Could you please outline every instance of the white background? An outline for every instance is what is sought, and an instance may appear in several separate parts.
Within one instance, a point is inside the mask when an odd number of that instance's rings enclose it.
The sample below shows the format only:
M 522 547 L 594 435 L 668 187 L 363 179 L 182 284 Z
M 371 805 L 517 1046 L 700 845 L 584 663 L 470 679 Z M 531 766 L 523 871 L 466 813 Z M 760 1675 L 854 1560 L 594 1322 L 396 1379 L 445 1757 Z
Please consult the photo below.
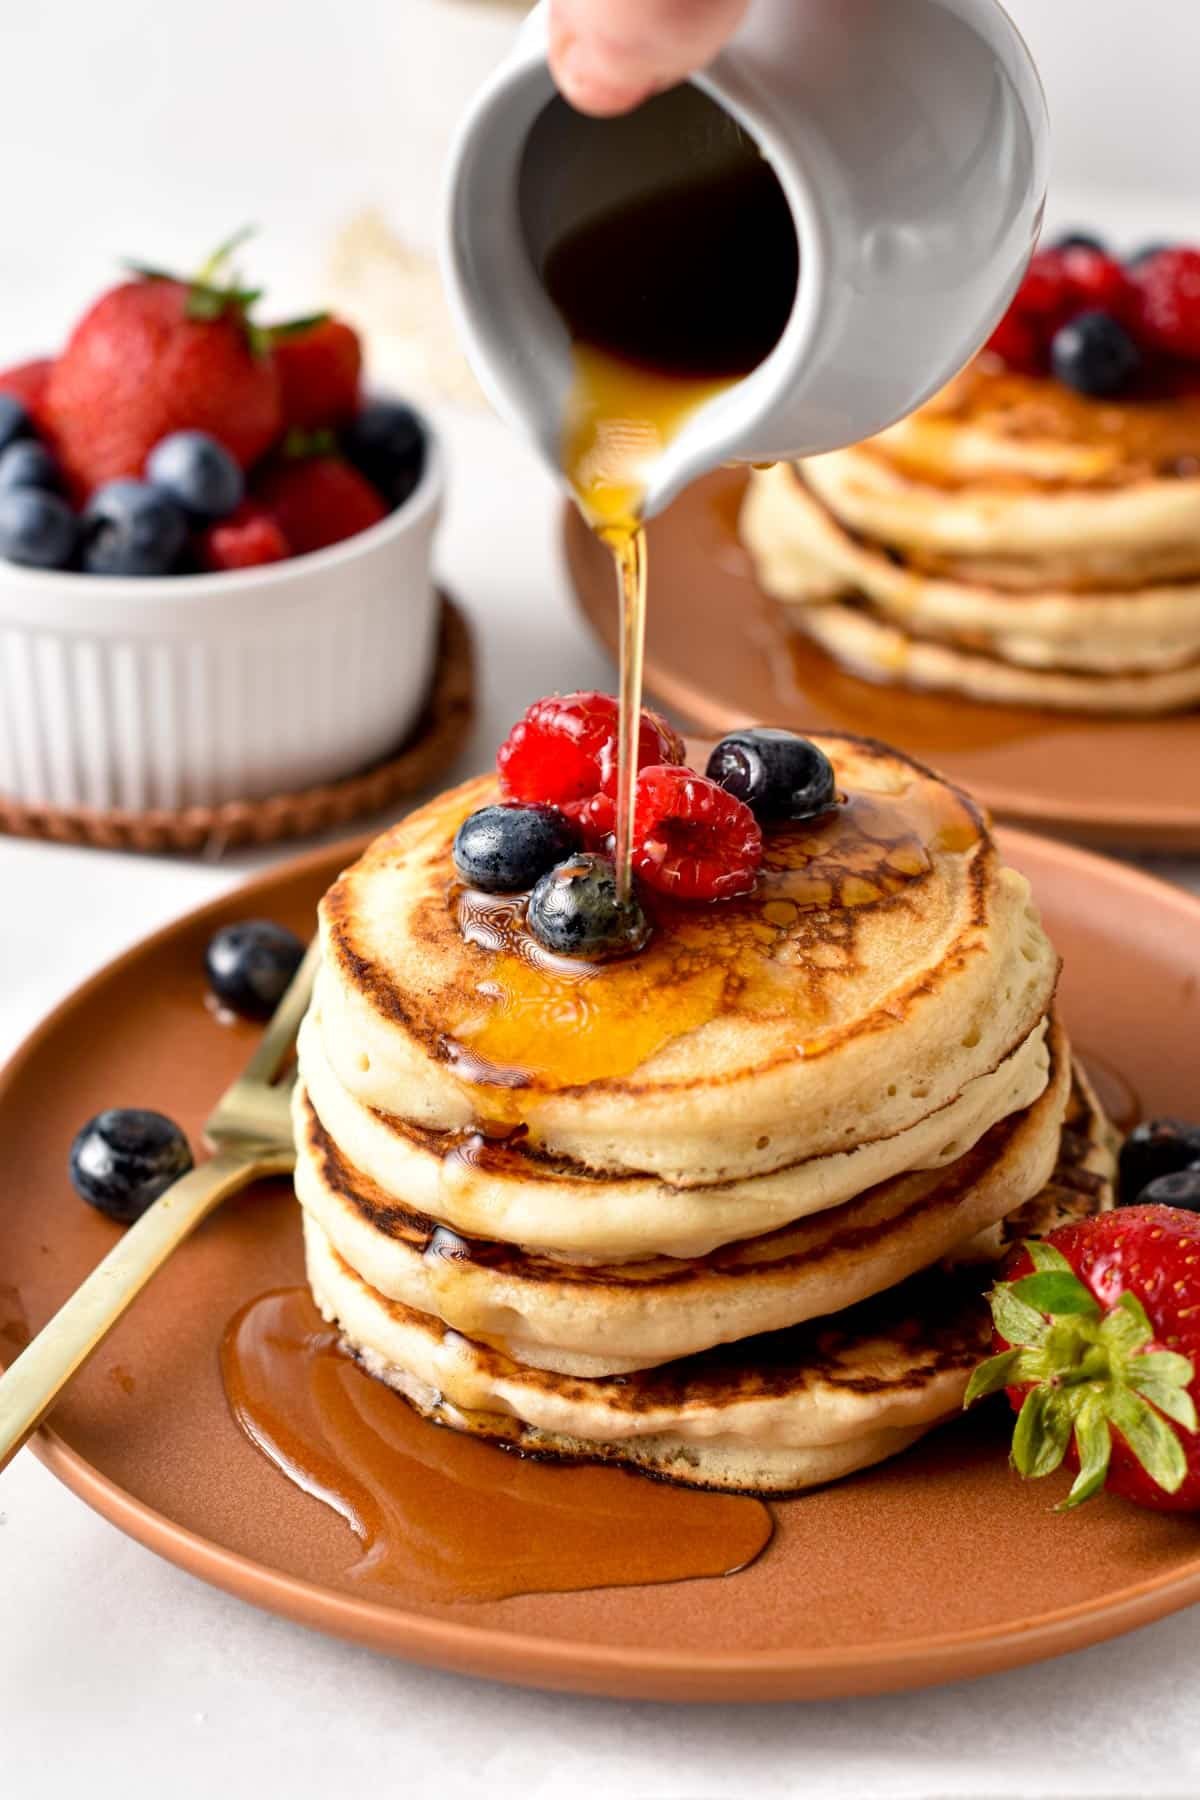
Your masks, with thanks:
M 989 1800 L 993 1796 L 1194 1796 L 1199 1790 L 1200 1615 L 1181 1618 L 1050 1667 L 923 1695 L 809 1708 L 672 1710 L 522 1694 L 410 1668 L 314 1637 L 202 1587 L 118 1536 L 24 1456 L 0 1479 L 0 1797 L 283 1795 L 289 1800 L 374 1793 L 691 1800 L 798 1795 L 866 1800 Z M 433 239 L 441 152 L 459 109 L 502 45 L 511 14 L 466 0 L 4 0 L 0 13 L 0 360 L 50 347 L 122 253 L 188 261 L 247 218 L 264 227 L 260 260 L 288 304 L 318 302 L 325 247 L 344 218 L 372 203 L 419 243 Z M 1200 227 L 1200 9 L 1182 0 L 1016 0 L 1011 8 L 1042 62 L 1056 124 L 1058 215 L 1076 224 L 1103 217 L 1130 238 Z M 525 701 L 548 688 L 607 683 L 608 669 L 571 616 L 554 548 L 556 495 L 526 453 L 483 417 L 443 415 L 456 480 L 440 563 L 477 623 L 487 704 L 468 762 L 478 766 Z M 229 884 L 240 869 L 72 852 L 0 841 L 0 1056 L 91 967 L 156 924 Z

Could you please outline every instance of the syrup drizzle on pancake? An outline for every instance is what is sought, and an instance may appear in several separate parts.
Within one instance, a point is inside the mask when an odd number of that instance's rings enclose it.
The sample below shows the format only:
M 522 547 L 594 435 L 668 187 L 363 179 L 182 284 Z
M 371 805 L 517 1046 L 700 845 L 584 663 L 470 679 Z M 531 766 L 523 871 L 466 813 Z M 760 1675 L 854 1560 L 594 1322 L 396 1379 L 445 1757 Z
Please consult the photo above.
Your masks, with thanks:
M 488 1090 L 487 1115 L 515 1124 L 521 1121 L 520 1089 L 532 1075 L 562 1089 L 631 1074 L 675 1038 L 727 1013 L 763 1017 L 794 1016 L 800 1032 L 821 1022 L 820 989 L 804 990 L 796 970 L 818 943 L 825 958 L 845 952 L 849 914 L 887 900 L 930 873 L 935 855 L 967 855 L 980 839 L 978 818 L 957 792 L 917 774 L 899 793 L 855 792 L 820 820 L 772 828 L 766 837 L 764 867 L 754 896 L 701 908 L 647 898 L 656 929 L 650 943 L 637 957 L 602 967 L 547 955 L 522 924 L 521 903 L 457 889 L 452 899 L 465 940 L 484 952 L 469 1011 L 449 1023 L 443 1050 L 461 1077 Z

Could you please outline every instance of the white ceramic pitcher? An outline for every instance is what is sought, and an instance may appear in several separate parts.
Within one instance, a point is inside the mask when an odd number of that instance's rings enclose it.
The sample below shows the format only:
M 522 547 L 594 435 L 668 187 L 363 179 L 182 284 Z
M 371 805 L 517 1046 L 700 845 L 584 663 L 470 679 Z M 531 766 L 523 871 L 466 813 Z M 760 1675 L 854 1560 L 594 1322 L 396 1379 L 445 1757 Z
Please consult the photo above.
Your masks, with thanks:
M 743 27 L 692 84 L 722 108 L 729 131 L 746 130 L 773 167 L 792 211 L 800 252 L 800 280 L 788 325 L 765 363 L 696 412 L 660 457 L 645 502 L 647 516 L 660 510 L 690 479 L 724 462 L 773 460 L 818 453 L 867 437 L 911 411 L 963 366 L 991 332 L 1018 285 L 1040 228 L 1046 181 L 1048 123 L 1039 78 L 1023 41 L 996 0 L 752 0 Z M 609 205 L 634 197 L 673 163 L 676 174 L 703 163 L 707 145 L 685 135 L 656 137 L 654 102 L 623 120 L 586 122 L 557 99 L 547 61 L 547 5 L 542 0 L 465 119 L 451 155 L 444 255 L 447 284 L 467 353 L 499 414 L 531 437 L 557 471 L 571 365 L 568 335 L 541 285 L 525 232 L 531 206 L 570 207 L 595 180 L 580 145 L 599 128 L 611 135 L 601 174 Z M 536 158 L 524 154 L 533 126 L 541 120 Z

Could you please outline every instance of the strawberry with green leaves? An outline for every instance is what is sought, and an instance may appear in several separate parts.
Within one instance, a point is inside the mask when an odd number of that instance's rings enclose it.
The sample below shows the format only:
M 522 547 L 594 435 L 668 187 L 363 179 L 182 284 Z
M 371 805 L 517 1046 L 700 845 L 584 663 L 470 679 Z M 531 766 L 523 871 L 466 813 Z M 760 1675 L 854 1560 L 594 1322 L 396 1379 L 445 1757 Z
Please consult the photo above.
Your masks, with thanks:
M 1124 1208 L 1065 1227 L 1014 1253 L 991 1297 L 996 1354 L 972 1376 L 965 1404 L 1005 1388 L 1018 1415 L 1012 1450 L 1013 1465 L 1025 1477 L 1045 1477 L 1068 1460 L 1079 1470 L 1063 1508 L 1075 1507 L 1103 1489 L 1155 1510 L 1200 1511 L 1200 1435 L 1197 1428 L 1200 1358 L 1200 1215 L 1149 1204 Z
M 273 354 L 276 339 L 287 335 L 291 327 L 260 328 L 251 315 L 260 290 L 245 286 L 230 262 L 245 233 L 226 242 L 190 281 L 153 268 L 135 267 L 133 279 L 106 292 L 79 321 L 48 376 L 42 413 L 73 491 L 82 498 L 113 478 L 140 477 L 148 455 L 159 441 L 182 429 L 206 433 L 222 444 L 244 469 L 258 461 L 283 433 L 281 378 Z

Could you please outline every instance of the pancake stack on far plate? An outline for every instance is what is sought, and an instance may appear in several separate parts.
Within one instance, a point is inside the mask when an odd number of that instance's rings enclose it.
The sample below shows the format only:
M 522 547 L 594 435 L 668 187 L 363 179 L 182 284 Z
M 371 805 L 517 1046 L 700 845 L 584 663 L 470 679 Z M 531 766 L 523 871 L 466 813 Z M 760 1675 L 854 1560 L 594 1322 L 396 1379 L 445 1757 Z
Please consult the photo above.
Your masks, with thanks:
M 1070 711 L 1150 716 L 1200 705 L 1200 393 L 1149 401 L 1092 400 L 1053 381 L 1011 373 L 986 355 L 910 419 L 857 448 L 756 473 L 743 511 L 741 532 L 766 590 L 797 608 L 798 623 L 837 661 L 872 680 L 964 693 L 973 699 Z
M 895 1453 L 959 1409 L 971 1368 L 988 1350 L 987 1267 L 1014 1240 L 1111 1203 L 1110 1133 L 1052 1011 L 1058 964 L 1021 877 L 1003 864 L 982 816 L 964 796 L 895 752 L 863 740 L 828 737 L 842 802 L 819 820 L 768 829 L 764 869 L 752 898 L 688 906 L 654 899 L 652 940 L 639 955 L 591 969 L 548 956 L 526 935 L 519 903 L 464 892 L 455 879 L 451 842 L 462 819 L 497 796 L 490 778 L 446 794 L 387 833 L 328 892 L 321 909 L 324 960 L 299 1046 L 297 1181 L 313 1295 L 361 1363 L 433 1420 L 537 1453 L 617 1461 L 693 1485 L 780 1494 L 843 1475 Z

